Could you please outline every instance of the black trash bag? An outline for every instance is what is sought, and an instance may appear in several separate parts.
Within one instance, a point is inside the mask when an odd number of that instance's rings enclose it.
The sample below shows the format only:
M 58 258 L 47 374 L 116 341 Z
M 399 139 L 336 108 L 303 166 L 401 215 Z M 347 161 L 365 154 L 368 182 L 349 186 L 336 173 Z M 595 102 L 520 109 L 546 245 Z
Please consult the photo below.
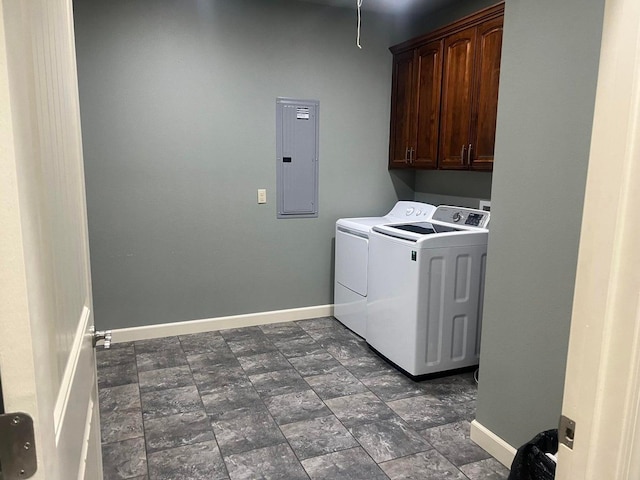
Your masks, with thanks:
M 507 480 L 553 480 L 555 476 L 556 463 L 545 455 L 548 453 L 555 454 L 558 449 L 558 429 L 551 429 L 543 432 L 539 434 L 530 441 L 519 448 L 513 461 L 510 474 Z

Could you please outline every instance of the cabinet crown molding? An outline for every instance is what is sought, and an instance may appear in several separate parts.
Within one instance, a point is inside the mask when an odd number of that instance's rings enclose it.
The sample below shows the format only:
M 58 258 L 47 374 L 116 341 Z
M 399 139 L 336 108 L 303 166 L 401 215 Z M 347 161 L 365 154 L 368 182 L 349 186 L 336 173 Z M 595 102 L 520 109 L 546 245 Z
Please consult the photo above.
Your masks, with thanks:
M 448 36 L 493 18 L 497 18 L 504 15 L 504 11 L 505 5 L 503 1 L 494 5 L 475 12 L 452 23 L 420 36 L 413 38 L 389 48 L 390 51 L 395 55 L 414 49 L 424 44 L 447 37 Z

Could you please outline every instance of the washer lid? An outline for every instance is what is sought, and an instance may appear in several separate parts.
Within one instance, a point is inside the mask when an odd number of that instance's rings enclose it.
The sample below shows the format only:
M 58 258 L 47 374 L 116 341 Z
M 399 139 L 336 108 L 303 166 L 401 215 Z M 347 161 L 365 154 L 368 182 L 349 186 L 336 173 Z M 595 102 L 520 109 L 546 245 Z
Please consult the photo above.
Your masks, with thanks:
M 433 235 L 437 233 L 436 237 L 445 236 L 468 235 L 474 233 L 486 234 L 489 220 L 489 212 L 469 208 L 441 205 L 434 210 L 427 222 L 401 223 L 380 225 L 374 226 L 373 231 L 389 236 L 414 242 L 428 241 L 432 243 Z
M 407 224 L 395 225 L 394 228 L 401 230 L 419 234 L 423 235 L 427 235 L 432 234 L 437 232 L 430 224 L 424 223 L 416 223 L 414 224 Z
M 448 226 L 434 223 L 432 224 L 424 222 L 417 223 L 384 225 L 392 229 L 397 229 L 413 233 L 420 235 L 429 235 L 439 233 L 460 231 L 462 229 L 455 228 Z
M 435 234 L 456 233 L 467 231 L 467 229 L 462 229 L 435 223 L 418 222 L 406 224 L 391 224 L 374 226 L 373 231 L 389 236 L 412 241 L 415 242 Z

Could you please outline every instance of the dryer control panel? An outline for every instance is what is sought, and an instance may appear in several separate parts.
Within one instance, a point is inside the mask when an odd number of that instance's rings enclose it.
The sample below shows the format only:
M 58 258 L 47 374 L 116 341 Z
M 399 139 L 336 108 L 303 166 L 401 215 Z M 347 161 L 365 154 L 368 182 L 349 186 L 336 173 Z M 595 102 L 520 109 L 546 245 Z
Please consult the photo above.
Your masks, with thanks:
M 413 201 L 398 201 L 392 210 L 386 216 L 397 218 L 403 221 L 418 221 L 425 220 L 430 217 L 430 216 L 436 207 L 430 204 Z
M 455 225 L 472 227 L 487 228 L 490 216 L 490 213 L 486 211 L 460 207 L 440 205 L 433 213 L 431 219 L 434 221 Z

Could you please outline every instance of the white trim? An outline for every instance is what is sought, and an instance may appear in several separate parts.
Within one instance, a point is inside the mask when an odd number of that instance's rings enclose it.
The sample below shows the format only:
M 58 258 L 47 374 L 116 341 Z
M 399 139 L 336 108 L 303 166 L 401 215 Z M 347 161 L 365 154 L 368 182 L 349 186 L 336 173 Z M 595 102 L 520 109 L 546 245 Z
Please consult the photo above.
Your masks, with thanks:
M 640 384 L 640 335 L 638 331 L 640 328 L 640 294 L 636 302 L 635 330 L 633 336 L 633 343 L 630 366 L 629 385 L 633 386 L 627 390 L 627 399 L 624 412 L 628 421 L 624 422 L 623 433 L 624 436 L 623 445 L 619 453 L 622 468 L 626 478 L 635 479 L 640 478 L 640 454 L 638 446 L 640 445 L 640 392 L 638 388 Z
M 240 315 L 177 322 L 136 327 L 132 327 L 112 330 L 112 342 L 117 343 L 197 333 L 233 328 L 252 326 L 330 316 L 333 315 L 333 304 L 327 305 L 314 306 L 283 310 L 271 311 Z
M 640 291 L 640 249 L 640 227 L 637 210 L 640 200 L 640 65 L 640 2 L 636 0 L 606 0 L 605 4 L 601 51 L 587 179 L 573 305 L 562 413 L 576 422 L 573 450 L 561 445 L 558 456 L 557 480 L 596 479 L 637 480 L 640 469 L 640 455 L 637 450 L 640 431 L 636 432 L 640 386 L 638 306 L 637 302 Z M 611 214 L 597 215 L 590 214 L 604 209 Z
M 516 449 L 500 437 L 475 420 L 474 419 L 471 423 L 470 437 L 473 441 L 485 450 L 501 463 L 508 468 L 510 468 L 517 451 Z
M 57 444 L 61 431 L 61 427 L 67 408 L 77 368 L 84 339 L 84 335 L 87 330 L 90 314 L 89 308 L 85 305 L 82 310 L 74 338 L 72 347 L 68 359 L 58 393 L 54 409 L 54 428 Z
M 81 460 L 77 478 L 80 480 L 84 480 L 87 467 L 88 450 L 91 438 L 92 430 L 94 426 L 94 399 L 90 397 L 90 399 L 86 416 L 86 422 L 82 445 L 82 450 L 80 458 Z

